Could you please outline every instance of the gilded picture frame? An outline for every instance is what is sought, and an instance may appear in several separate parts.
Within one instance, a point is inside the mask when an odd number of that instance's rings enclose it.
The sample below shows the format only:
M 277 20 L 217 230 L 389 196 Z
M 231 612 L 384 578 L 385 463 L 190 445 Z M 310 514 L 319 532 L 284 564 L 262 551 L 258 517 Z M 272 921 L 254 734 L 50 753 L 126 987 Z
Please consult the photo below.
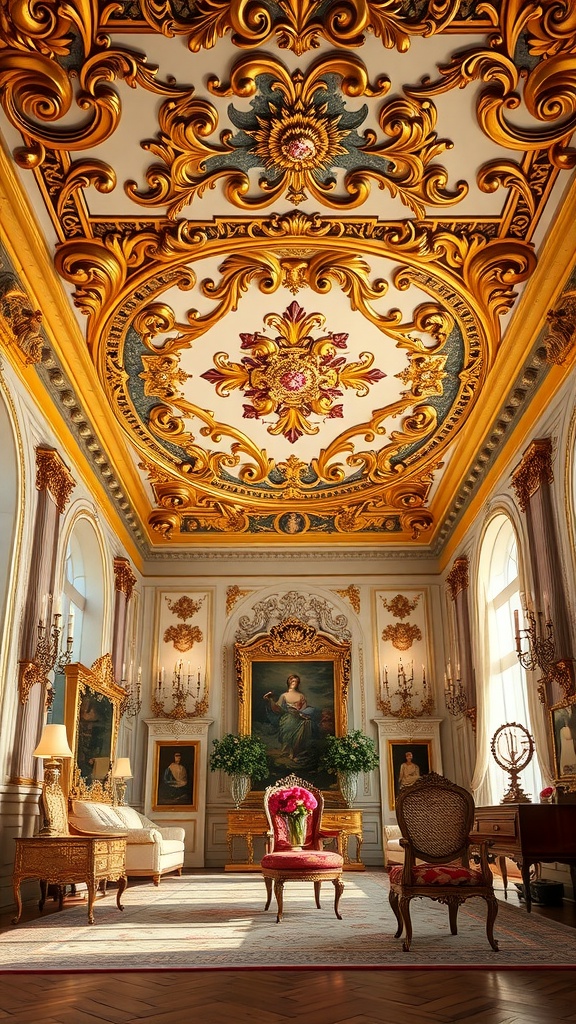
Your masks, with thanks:
M 549 708 L 549 725 L 553 763 L 552 772 L 555 784 L 561 788 L 572 792 L 576 791 L 576 695 L 565 699 Z
M 411 739 L 389 739 L 387 743 L 388 787 L 389 805 L 391 810 L 395 809 L 396 798 L 401 787 L 401 774 L 405 775 L 405 784 L 409 784 L 433 770 L 432 751 L 432 739 Z M 411 760 L 407 758 L 406 754 L 412 754 Z M 409 767 L 403 768 L 403 764 Z
M 337 778 L 319 767 L 326 735 L 344 735 L 347 731 L 347 702 L 350 677 L 350 645 L 347 641 L 341 642 L 316 631 L 314 627 L 292 618 L 284 621 L 271 629 L 269 633 L 234 646 L 239 707 L 238 722 L 239 733 L 258 736 L 265 744 L 268 756 L 269 773 L 266 779 L 253 782 L 253 793 L 261 793 L 267 786 L 293 772 L 321 790 L 329 797 L 339 793 Z M 297 706 L 286 707 L 287 679 L 292 676 L 299 677 L 298 693 L 302 696 Z
M 197 791 L 198 789 L 199 741 L 192 740 L 174 741 L 156 740 L 154 747 L 154 765 L 152 798 L 151 802 L 153 811 L 179 811 L 192 812 L 198 809 Z

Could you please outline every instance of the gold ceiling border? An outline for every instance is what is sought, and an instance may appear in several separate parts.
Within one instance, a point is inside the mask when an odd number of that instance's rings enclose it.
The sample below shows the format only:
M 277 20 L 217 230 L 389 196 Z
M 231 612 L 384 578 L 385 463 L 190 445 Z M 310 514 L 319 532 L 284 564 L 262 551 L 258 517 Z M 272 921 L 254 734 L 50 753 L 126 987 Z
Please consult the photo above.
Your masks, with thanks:
M 165 34 L 186 36 L 189 49 L 193 52 L 214 47 L 218 40 L 229 34 L 234 45 L 241 48 L 254 48 L 275 39 L 279 48 L 291 50 L 298 56 L 317 47 L 324 40 L 336 46 L 358 47 L 364 44 L 367 33 L 380 38 L 384 47 L 404 52 L 409 49 L 411 36 L 430 36 L 444 31 L 473 32 L 484 31 L 493 24 L 486 4 L 481 5 L 479 13 L 474 17 L 467 13 L 459 18 L 463 0 L 428 0 L 414 16 L 399 9 L 400 5 L 389 0 L 354 0 L 353 4 L 335 0 L 327 4 L 322 0 L 288 0 L 272 5 L 261 0 L 246 4 L 245 0 L 198 0 L 183 18 L 176 3 L 171 4 L 169 11 L 163 0 L 140 0 L 141 19 L 122 17 L 122 8 L 111 4 L 104 9 L 101 23 L 110 27 L 134 28 L 138 25 Z

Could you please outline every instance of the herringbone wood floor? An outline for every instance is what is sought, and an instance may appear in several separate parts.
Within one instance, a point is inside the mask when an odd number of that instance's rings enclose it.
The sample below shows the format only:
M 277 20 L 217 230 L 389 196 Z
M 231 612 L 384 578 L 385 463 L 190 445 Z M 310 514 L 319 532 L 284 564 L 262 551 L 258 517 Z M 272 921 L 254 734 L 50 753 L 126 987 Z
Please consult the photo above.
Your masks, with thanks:
M 295 1024 L 457 1024 L 576 1024 L 576 970 L 475 970 L 414 969 L 402 970 L 274 970 L 170 972 L 62 973 L 48 975 L 0 974 L 0 1024 L 202 1024 Z M 576 928 L 576 904 L 566 901 L 559 908 L 534 906 L 532 911 Z M 24 917 L 37 915 L 36 903 L 25 906 Z M 0 924 L 8 926 L 13 910 L 0 914 Z M 48 901 L 44 913 L 57 913 L 56 905 Z M 509 899 L 518 905 L 517 896 L 512 890 Z
M 563 1024 L 576 1021 L 574 994 L 575 971 L 460 971 L 419 969 L 415 970 L 285 971 L 143 972 L 108 974 L 5 975 L 0 978 L 0 1020 L 8 1024 L 166 1024 L 230 1024 L 292 1024 L 296 1021 L 317 1024 L 468 1024 Z

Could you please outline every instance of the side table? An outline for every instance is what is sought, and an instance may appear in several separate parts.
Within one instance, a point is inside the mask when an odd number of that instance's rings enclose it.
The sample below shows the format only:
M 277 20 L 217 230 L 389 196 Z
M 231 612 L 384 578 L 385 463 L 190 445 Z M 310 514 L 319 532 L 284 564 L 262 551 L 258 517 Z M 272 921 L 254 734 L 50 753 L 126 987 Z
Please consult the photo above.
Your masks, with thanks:
M 225 866 L 225 871 L 260 871 L 260 864 L 254 861 L 253 839 L 256 835 L 265 837 L 268 833 L 268 823 L 264 810 L 259 808 L 240 808 L 227 811 L 227 838 L 229 853 L 229 862 Z M 322 816 L 322 828 L 332 831 L 338 831 L 337 844 L 338 852 L 344 857 L 344 871 L 365 871 L 365 866 L 361 860 L 361 850 L 363 838 L 362 823 L 362 811 L 348 808 L 324 808 Z M 234 855 L 234 837 L 242 837 L 245 841 L 247 857 L 243 860 L 236 861 Z M 351 835 L 356 837 L 356 859 L 351 861 L 348 850 L 348 842 Z
M 123 909 L 121 898 L 127 884 L 125 860 L 126 856 L 126 833 L 80 836 L 76 835 L 17 837 L 13 882 L 14 899 L 17 911 L 12 923 L 17 924 L 22 914 L 21 884 L 24 879 L 38 878 L 40 882 L 41 896 L 38 906 L 41 913 L 44 906 L 48 885 L 52 884 L 59 887 L 85 881 L 88 891 L 88 923 L 94 924 L 93 906 L 99 882 L 109 880 L 119 882 L 116 901 L 119 910 Z

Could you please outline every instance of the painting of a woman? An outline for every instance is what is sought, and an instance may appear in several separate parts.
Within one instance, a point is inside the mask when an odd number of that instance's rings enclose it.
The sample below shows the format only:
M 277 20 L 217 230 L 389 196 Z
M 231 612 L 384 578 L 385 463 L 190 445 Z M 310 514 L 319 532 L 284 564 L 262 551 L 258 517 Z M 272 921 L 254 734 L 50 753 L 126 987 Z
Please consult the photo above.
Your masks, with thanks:
M 316 708 L 309 706 L 305 695 L 300 689 L 300 676 L 294 673 L 289 675 L 286 684 L 287 688 L 276 701 L 271 690 L 264 695 L 270 716 L 276 716 L 278 736 L 281 744 L 280 755 L 286 755 L 294 761 L 305 760 L 313 740 L 318 738 L 318 724 L 319 716 Z
M 318 767 L 327 734 L 333 734 L 335 730 L 334 685 L 334 663 L 329 661 L 307 663 L 303 661 L 280 661 L 276 662 L 255 662 L 252 666 L 251 711 L 251 733 L 264 741 L 269 758 L 270 775 L 260 788 L 292 772 L 327 791 L 333 784 L 335 779 Z

